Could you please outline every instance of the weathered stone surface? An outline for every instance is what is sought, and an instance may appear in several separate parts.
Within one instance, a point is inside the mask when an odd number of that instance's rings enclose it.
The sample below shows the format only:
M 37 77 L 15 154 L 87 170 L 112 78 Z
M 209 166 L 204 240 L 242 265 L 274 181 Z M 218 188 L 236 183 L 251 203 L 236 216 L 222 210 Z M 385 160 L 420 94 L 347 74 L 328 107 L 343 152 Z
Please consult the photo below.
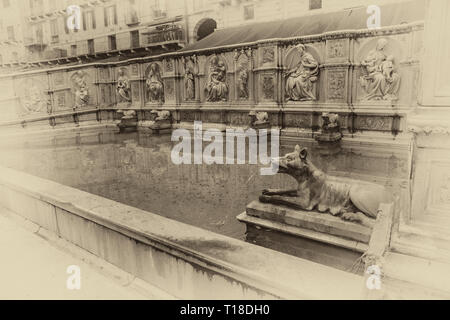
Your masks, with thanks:
M 255 201 L 248 205 L 246 211 L 248 215 L 264 219 L 280 222 L 289 225 L 312 230 L 342 237 L 366 243 L 368 243 L 371 235 L 371 228 L 346 221 L 334 216 L 317 212 L 291 209 L 270 204 L 265 204 Z

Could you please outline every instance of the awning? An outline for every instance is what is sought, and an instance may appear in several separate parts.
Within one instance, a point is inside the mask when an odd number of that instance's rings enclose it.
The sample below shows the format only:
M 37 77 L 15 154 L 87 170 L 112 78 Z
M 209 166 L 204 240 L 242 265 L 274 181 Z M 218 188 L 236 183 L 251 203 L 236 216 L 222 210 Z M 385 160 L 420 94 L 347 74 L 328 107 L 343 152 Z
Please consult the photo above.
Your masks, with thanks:
M 278 21 L 256 23 L 247 25 L 217 30 L 207 37 L 180 50 L 179 52 L 195 50 L 253 42 L 266 39 L 283 38 L 287 38 L 321 34 L 327 32 L 343 30 L 358 30 L 367 28 L 367 21 L 369 17 L 366 6 L 360 8 L 315 14 Z M 426 7 L 424 0 L 410 1 L 380 6 L 381 10 L 381 27 L 391 26 L 396 25 L 424 20 Z

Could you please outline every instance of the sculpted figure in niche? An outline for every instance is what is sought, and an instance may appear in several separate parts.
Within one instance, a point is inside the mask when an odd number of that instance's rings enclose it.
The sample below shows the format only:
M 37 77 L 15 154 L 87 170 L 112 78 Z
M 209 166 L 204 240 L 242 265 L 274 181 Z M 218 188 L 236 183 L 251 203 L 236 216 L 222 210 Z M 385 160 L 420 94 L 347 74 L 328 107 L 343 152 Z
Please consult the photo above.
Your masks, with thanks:
M 191 67 L 186 67 L 184 80 L 185 84 L 186 100 L 194 100 L 195 98 L 195 78 L 194 73 Z
M 238 84 L 239 94 L 239 98 L 244 99 L 248 99 L 249 95 L 248 88 L 248 75 L 247 66 L 243 63 L 240 67 L 238 75 Z
M 121 69 L 120 71 L 119 69 L 119 75 L 117 85 L 117 90 L 119 97 L 118 102 L 120 103 L 125 102 L 129 102 L 131 101 L 130 90 L 130 86 L 129 81 L 125 74 L 125 71 Z
M 73 81 L 75 93 L 75 104 L 74 108 L 77 108 L 86 106 L 89 100 L 89 91 L 85 80 L 82 72 L 76 72 L 73 77 Z
M 211 102 L 222 101 L 227 101 L 228 91 L 228 87 L 225 82 L 226 78 L 226 69 L 224 63 L 216 56 L 214 56 L 211 61 L 210 70 L 208 81 L 206 88 L 207 95 L 206 100 Z
M 362 66 L 366 74 L 360 78 L 361 85 L 365 94 L 362 100 L 393 100 L 397 99 L 397 94 L 399 90 L 400 82 L 400 75 L 395 71 L 394 58 L 392 55 L 387 56 L 383 51 L 387 44 L 387 40 L 385 38 L 378 40 L 376 49 L 372 50 L 368 55 L 361 63 Z
M 159 66 L 155 63 L 151 65 L 150 66 L 150 70 L 146 82 L 149 99 L 151 101 L 156 101 L 163 102 L 164 100 L 164 89 L 162 79 L 160 73 Z
M 305 46 L 302 44 L 295 46 L 300 56 L 300 62 L 292 69 L 287 72 L 286 93 L 287 100 L 296 101 L 307 101 L 316 100 L 316 95 L 314 92 L 314 84 L 318 79 L 319 69 L 319 65 L 312 55 L 306 52 Z

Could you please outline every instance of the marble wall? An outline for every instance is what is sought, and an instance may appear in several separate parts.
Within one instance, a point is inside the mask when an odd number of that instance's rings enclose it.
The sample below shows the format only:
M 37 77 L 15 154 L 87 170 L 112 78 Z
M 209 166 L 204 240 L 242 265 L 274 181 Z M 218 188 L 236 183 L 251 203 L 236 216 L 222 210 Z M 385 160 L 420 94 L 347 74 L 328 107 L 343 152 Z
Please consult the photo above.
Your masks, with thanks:
M 320 115 L 324 112 L 335 112 L 341 116 L 341 126 L 348 135 L 367 132 L 397 135 L 405 130 L 405 115 L 416 106 L 422 44 L 423 23 L 414 23 L 373 30 L 335 32 L 312 36 L 261 42 L 245 45 L 193 52 L 186 51 L 113 63 L 97 63 L 65 67 L 56 67 L 0 77 L 0 120 L 17 122 L 38 117 L 50 117 L 84 111 L 130 109 L 138 110 L 139 120 L 146 120 L 149 109 L 171 110 L 174 123 L 182 126 L 197 120 L 230 126 L 247 126 L 251 122 L 247 112 L 252 110 L 268 112 L 269 120 L 273 127 L 299 130 L 311 133 L 318 130 Z

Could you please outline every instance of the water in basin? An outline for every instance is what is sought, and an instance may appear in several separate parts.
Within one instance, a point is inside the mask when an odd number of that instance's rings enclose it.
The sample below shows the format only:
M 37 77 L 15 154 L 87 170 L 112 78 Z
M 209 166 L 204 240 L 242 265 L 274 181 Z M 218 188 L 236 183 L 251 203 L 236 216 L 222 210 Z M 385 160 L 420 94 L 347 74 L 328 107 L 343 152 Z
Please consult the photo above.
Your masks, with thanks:
M 154 136 L 137 133 L 118 134 L 110 131 L 92 133 L 74 133 L 42 138 L 29 139 L 2 146 L 0 164 L 120 202 L 172 219 L 239 239 L 245 239 L 245 226 L 236 220 L 236 216 L 245 211 L 246 205 L 257 199 L 263 188 L 292 188 L 297 186 L 295 180 L 287 175 L 261 176 L 258 170 L 263 166 L 246 164 L 242 165 L 174 165 L 171 160 L 171 150 L 175 143 L 170 141 L 170 135 L 162 136 Z M 378 183 L 384 185 L 401 198 L 406 197 L 405 193 L 409 169 L 407 158 L 398 153 L 374 150 L 373 148 L 343 148 L 335 154 L 322 154 L 315 143 L 299 143 L 309 148 L 309 153 L 316 166 L 328 173 L 338 176 L 354 178 Z M 293 144 L 281 146 L 280 154 L 292 151 Z

